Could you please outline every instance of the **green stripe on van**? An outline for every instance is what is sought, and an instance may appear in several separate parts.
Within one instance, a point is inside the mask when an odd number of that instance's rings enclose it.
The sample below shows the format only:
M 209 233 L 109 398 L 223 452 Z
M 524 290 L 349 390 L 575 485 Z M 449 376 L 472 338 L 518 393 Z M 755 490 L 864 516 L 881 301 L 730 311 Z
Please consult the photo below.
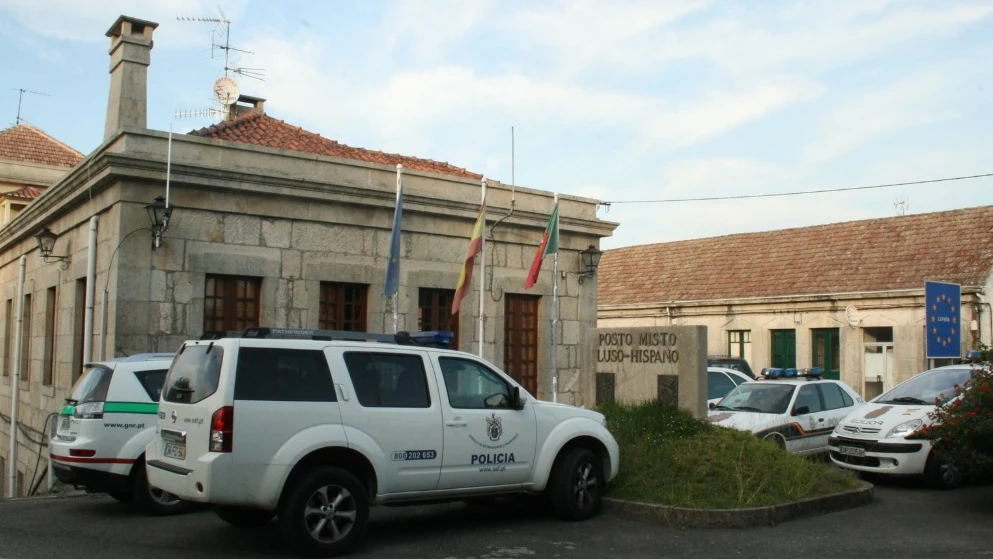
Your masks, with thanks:
M 157 414 L 158 410 L 158 403 L 115 402 L 106 402 L 104 405 L 104 413 L 121 413 L 144 414 Z
M 71 405 L 65 405 L 62 409 L 61 413 L 64 415 L 74 415 L 74 413 L 75 407 Z

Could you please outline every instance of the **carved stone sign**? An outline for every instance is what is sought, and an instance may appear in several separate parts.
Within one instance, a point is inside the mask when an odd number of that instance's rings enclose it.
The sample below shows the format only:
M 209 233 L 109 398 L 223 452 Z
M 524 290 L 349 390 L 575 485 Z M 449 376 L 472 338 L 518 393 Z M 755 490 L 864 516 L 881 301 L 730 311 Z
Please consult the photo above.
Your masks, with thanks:
M 598 345 L 596 357 L 599 401 L 608 395 L 613 399 L 623 402 L 654 400 L 665 405 L 677 405 L 700 417 L 706 416 L 706 326 L 683 326 L 678 327 L 630 328 L 598 328 Z M 605 384 L 611 380 L 614 386 L 608 388 Z

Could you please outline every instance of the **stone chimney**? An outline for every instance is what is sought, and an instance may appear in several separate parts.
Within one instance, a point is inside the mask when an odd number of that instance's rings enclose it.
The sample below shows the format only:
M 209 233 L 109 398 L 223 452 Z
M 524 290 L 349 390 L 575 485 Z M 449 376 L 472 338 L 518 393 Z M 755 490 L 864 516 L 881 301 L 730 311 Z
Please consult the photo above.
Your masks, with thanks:
M 238 98 L 236 103 L 230 105 L 226 119 L 232 120 L 246 114 L 264 114 L 264 104 L 267 99 L 241 94 Z
M 147 67 L 150 63 L 150 52 L 153 46 L 152 35 L 154 30 L 160 24 L 153 22 L 121 15 L 105 34 L 112 39 L 109 51 L 111 75 L 104 140 L 109 139 L 125 127 L 147 128 Z

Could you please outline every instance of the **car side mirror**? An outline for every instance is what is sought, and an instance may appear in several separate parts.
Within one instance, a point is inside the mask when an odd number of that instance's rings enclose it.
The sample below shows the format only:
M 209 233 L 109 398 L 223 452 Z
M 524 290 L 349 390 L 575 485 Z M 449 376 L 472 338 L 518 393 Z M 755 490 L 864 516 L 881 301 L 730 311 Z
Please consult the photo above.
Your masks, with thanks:
M 514 386 L 512 394 L 512 405 L 513 409 L 517 410 L 521 410 L 524 408 L 525 404 L 524 400 L 520 396 L 520 390 L 518 386 Z
M 710 402 L 708 405 L 709 409 L 712 410 L 716 407 L 716 403 L 714 402 Z
M 794 409 L 793 415 L 804 415 L 810 413 L 809 407 L 807 406 L 799 406 L 795 408 Z

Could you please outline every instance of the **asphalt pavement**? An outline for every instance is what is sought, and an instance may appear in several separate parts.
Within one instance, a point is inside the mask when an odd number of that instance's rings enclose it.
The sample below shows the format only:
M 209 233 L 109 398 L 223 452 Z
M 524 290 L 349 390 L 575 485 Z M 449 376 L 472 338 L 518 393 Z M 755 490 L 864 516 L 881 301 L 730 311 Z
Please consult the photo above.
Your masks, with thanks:
M 491 506 L 470 506 L 460 503 L 430 506 L 374 509 L 363 543 L 350 557 L 455 559 L 566 558 L 577 557 L 614 558 L 680 557 L 713 559 L 726 557 L 789 558 L 851 557 L 856 558 L 993 557 L 993 486 L 967 487 L 951 491 L 936 491 L 910 483 L 876 485 L 874 503 L 860 508 L 790 521 L 777 526 L 745 529 L 677 529 L 619 519 L 604 515 L 586 522 L 572 523 L 553 520 L 526 500 L 501 501 Z M 175 517 L 149 518 L 105 496 L 88 496 L 73 498 L 46 498 L 0 501 L 0 559 L 84 558 L 117 559 L 277 558 L 292 557 L 282 546 L 274 523 L 262 529 L 246 530 L 231 528 L 207 509 Z

